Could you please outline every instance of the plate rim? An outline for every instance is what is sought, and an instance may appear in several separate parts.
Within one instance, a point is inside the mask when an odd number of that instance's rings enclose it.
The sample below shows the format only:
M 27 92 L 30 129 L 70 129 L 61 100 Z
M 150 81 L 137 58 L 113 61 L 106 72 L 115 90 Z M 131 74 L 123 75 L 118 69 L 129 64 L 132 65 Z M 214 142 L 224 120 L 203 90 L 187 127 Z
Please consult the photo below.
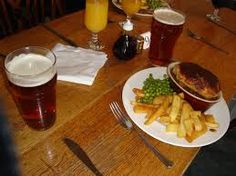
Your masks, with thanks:
M 130 118 L 138 128 L 148 135 L 162 142 L 176 146 L 185 147 L 200 147 L 208 145 L 213 143 L 217 141 L 224 136 L 227 131 L 228 127 L 229 129 L 230 119 L 230 115 L 228 107 L 225 100 L 224 101 L 223 95 L 219 103 L 223 103 L 224 107 L 223 109 L 228 111 L 223 113 L 228 117 L 224 117 L 224 121 L 226 118 L 225 124 L 223 129 L 218 136 L 214 139 L 209 141 L 210 140 L 206 140 L 209 142 L 204 142 L 201 144 L 195 144 L 194 141 L 191 143 L 187 143 L 185 144 L 181 143 L 169 142 L 165 140 L 160 138 L 153 134 L 151 134 L 147 131 L 141 127 L 141 125 L 136 123 L 131 116 Z M 151 73 L 157 69 L 159 69 L 160 70 L 155 73 L 160 72 L 161 69 L 162 71 L 167 73 L 167 67 L 151 67 L 149 68 L 143 69 L 133 74 L 128 78 L 123 87 L 122 92 L 122 102 L 125 109 L 128 115 L 130 116 L 130 113 L 127 111 L 128 109 L 126 106 L 125 92 L 126 86 L 127 88 L 129 82 L 135 77 L 139 74 L 142 74 L 149 71 Z M 208 110 L 212 109 L 218 105 L 216 104 L 215 104 Z M 139 81 L 143 83 L 144 80 Z M 130 104 L 129 102 L 129 106 L 133 106 Z M 177 138 L 176 134 L 174 134 L 176 137 Z M 170 135 L 172 134 L 168 134 L 166 135 Z M 129 101 L 131 101 L 130 99 Z
M 147 17 L 152 17 L 152 14 L 148 14 L 142 13 L 137 12 L 135 15 Z M 123 11 L 122 7 L 117 3 L 117 0 L 112 0 L 113 5 L 116 5 L 114 6 Z

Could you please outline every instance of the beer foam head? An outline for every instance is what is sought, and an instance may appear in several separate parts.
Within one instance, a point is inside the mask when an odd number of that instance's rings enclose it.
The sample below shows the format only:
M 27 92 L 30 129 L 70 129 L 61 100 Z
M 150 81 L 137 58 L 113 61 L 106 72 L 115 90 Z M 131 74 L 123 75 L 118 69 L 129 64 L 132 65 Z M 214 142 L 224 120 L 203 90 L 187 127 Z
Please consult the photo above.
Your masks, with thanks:
M 31 53 L 29 54 L 21 54 L 17 56 L 14 57 L 11 61 L 6 64 L 7 74 L 9 81 L 10 81 L 15 84 L 24 87 L 32 87 L 41 85 L 49 81 L 56 73 L 56 71 L 53 65 L 54 63 L 48 58 L 42 55 Z
M 185 16 L 182 14 L 172 9 L 168 8 L 159 8 L 161 9 L 156 9 L 154 12 L 153 16 L 155 19 L 156 20 L 162 23 L 169 25 L 180 25 L 184 24 L 185 20 Z

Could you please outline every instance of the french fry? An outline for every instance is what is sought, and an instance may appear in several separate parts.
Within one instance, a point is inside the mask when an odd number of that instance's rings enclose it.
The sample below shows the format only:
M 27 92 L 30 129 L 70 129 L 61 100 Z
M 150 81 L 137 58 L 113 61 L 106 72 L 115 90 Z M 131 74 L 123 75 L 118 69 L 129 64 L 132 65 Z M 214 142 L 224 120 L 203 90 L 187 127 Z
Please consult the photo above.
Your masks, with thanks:
M 209 129 L 214 129 L 219 128 L 219 123 L 217 123 L 213 115 L 209 114 L 202 114 L 201 117 L 202 118 Z
M 158 109 L 144 122 L 145 125 L 149 125 L 150 124 L 154 121 L 160 116 L 164 114 L 165 114 L 165 112 L 169 105 L 170 104 L 168 96 L 167 95 L 164 101 Z
M 179 113 L 174 121 L 176 121 L 180 122 L 181 116 L 180 117 Z
M 166 96 L 158 96 L 153 99 L 153 104 L 159 105 L 163 103 L 166 98 Z
M 170 123 L 170 117 L 167 115 L 162 115 L 164 116 L 160 116 L 160 118 L 158 120 L 160 123 L 166 125 Z
M 217 123 L 213 123 L 205 122 L 206 125 L 211 129 L 215 129 L 219 127 L 219 124 Z
M 177 117 L 179 113 L 182 101 L 182 100 L 178 95 L 174 95 L 173 98 L 172 104 L 171 106 L 170 115 L 169 115 L 171 118 L 171 122 L 173 122 Z
M 190 116 L 193 120 L 193 125 L 195 130 L 197 131 L 201 131 L 202 129 L 202 123 L 201 123 L 199 118 L 201 117 L 201 112 L 199 111 L 191 111 L 190 114 Z
M 185 102 L 183 102 L 182 111 L 181 112 L 181 116 L 183 120 L 190 118 L 190 112 L 194 110 L 193 109 L 189 103 Z
M 144 104 L 137 104 L 133 106 L 133 109 L 135 113 L 147 113 L 151 111 L 152 112 L 156 110 L 157 108 L 153 106 L 149 106 Z
M 199 137 L 205 134 L 208 130 L 215 129 L 219 127 L 219 125 L 215 119 L 213 115 L 201 113 L 200 111 L 195 111 L 189 103 L 184 99 L 184 95 L 183 93 L 171 95 L 167 95 L 155 97 L 152 104 L 139 103 L 140 98 L 144 95 L 141 89 L 133 89 L 134 93 L 135 93 L 136 97 L 135 101 L 131 101 L 132 106 L 133 104 L 133 109 L 135 113 L 145 113 L 145 119 L 144 125 L 148 125 L 156 120 L 167 128 L 164 130 L 167 132 L 175 132 L 178 138 L 184 138 L 190 143 Z
M 149 119 L 152 114 L 153 114 L 155 110 L 153 111 L 148 111 L 146 114 L 145 119 Z
M 159 117 L 158 122 L 162 123 L 160 124 L 165 124 L 166 125 L 170 123 L 179 123 L 179 119 L 178 121 L 177 119 L 173 122 L 170 121 L 170 117 L 167 115 L 163 115 Z
M 177 137 L 182 138 L 186 136 L 186 130 L 184 124 L 185 123 L 180 123 L 177 130 Z
M 186 108 L 186 103 L 183 103 L 182 105 L 182 109 L 180 117 L 180 122 L 177 132 L 177 137 L 182 138 L 186 136 L 186 130 L 184 125 L 185 115 L 187 109 Z
M 186 134 L 190 136 L 191 136 L 191 135 L 193 131 L 193 120 L 189 118 L 190 119 L 185 119 L 184 121 L 184 125 L 186 130 Z
M 214 116 L 209 114 L 204 114 L 205 121 L 211 123 L 216 123 Z
M 131 104 L 135 106 L 136 105 L 144 106 L 145 107 L 156 108 L 160 106 L 160 105 L 151 104 L 147 104 L 134 101 L 131 101 Z
M 144 97 L 144 93 L 142 89 L 134 88 L 132 90 L 136 96 L 137 95 L 139 97 Z
M 166 125 L 166 132 L 177 132 L 179 125 L 179 123 L 170 123 Z
M 211 129 L 214 129 L 219 128 L 219 124 L 217 123 L 213 123 L 205 122 L 205 123 L 207 126 L 208 127 Z
M 184 98 L 184 92 L 183 94 L 182 92 L 178 94 L 183 100 Z
M 193 131 L 191 135 L 189 135 L 187 134 L 185 138 L 187 141 L 191 143 L 193 141 L 197 138 L 201 136 L 206 133 L 208 129 L 205 123 L 203 122 L 205 121 L 201 121 L 202 126 L 202 130 L 200 131 Z
M 168 114 L 168 116 L 169 116 L 171 109 L 170 105 L 166 110 L 166 114 Z M 170 102 L 171 102 L 171 101 L 170 100 Z
M 173 95 L 168 95 L 170 96 L 167 96 L 169 100 L 170 104 L 173 100 Z

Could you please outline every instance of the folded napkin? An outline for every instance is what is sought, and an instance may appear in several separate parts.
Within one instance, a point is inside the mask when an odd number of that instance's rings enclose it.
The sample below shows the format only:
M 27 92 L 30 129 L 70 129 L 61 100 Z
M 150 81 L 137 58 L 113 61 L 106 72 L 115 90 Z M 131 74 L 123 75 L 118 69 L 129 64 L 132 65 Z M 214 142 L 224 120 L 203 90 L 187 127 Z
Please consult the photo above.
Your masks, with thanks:
M 58 80 L 61 80 L 75 83 L 79 83 L 88 85 L 92 85 L 99 70 L 105 63 L 107 59 L 107 55 L 104 52 L 96 51 L 90 49 L 86 49 L 78 47 L 73 47 L 68 45 L 64 45 L 59 43 L 60 44 L 56 44 L 52 50 L 56 56 L 57 58 L 57 64 L 56 62 L 58 76 Z

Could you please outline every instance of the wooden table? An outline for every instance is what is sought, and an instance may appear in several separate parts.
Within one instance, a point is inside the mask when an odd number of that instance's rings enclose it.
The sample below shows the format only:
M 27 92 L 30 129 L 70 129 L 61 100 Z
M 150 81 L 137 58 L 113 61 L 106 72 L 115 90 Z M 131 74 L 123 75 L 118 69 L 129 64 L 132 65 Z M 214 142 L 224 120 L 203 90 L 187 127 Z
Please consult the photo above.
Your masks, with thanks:
M 108 105 L 111 101 L 116 100 L 121 104 L 121 92 L 125 81 L 133 74 L 138 71 L 151 66 L 148 59 L 148 50 L 145 50 L 133 59 L 128 61 L 119 61 L 112 54 L 112 46 L 121 31 L 117 23 L 109 23 L 106 29 L 98 35 L 106 45 L 104 52 L 108 54 L 108 60 L 105 65 L 99 72 L 93 85 L 89 86 L 58 81 L 57 88 L 57 120 L 54 126 L 46 131 L 40 132 L 29 129 L 23 122 L 9 93 L 6 89 L 3 74 L 0 75 L 0 81 L 1 97 L 3 98 L 11 126 L 14 138 L 18 151 L 22 175 L 92 175 L 91 171 L 69 150 L 62 141 L 63 136 L 70 137 L 80 144 L 100 171 L 106 175 L 182 175 L 194 157 L 200 148 L 188 148 L 178 147 L 163 143 L 146 135 L 149 140 L 154 145 L 169 158 L 174 161 L 175 165 L 172 169 L 167 169 L 163 165 L 143 143 L 135 132 L 128 131 L 119 125 L 109 109 Z M 185 12 L 187 17 L 185 28 L 189 28 L 198 33 L 205 36 L 212 42 L 228 51 L 230 54 L 226 55 L 200 42 L 187 37 L 185 30 L 177 43 L 174 52 L 174 57 L 179 60 L 184 61 L 189 61 L 200 64 L 210 70 L 218 76 L 220 80 L 224 97 L 227 102 L 234 93 L 236 89 L 236 79 L 235 75 L 236 57 L 236 36 L 213 24 L 207 21 L 205 15 L 213 10 L 212 6 L 204 0 L 195 1 L 183 0 L 175 1 L 175 7 Z M 41 26 L 37 27 L 27 30 L 0 40 L 0 52 L 6 54 L 15 49 L 28 45 L 38 45 L 51 48 L 57 43 L 64 42 Z M 49 23 L 49 25 L 64 35 L 73 40 L 81 47 L 86 47 L 86 42 L 90 36 L 83 23 L 83 10 L 56 20 Z M 135 28 L 138 33 L 142 33 L 150 30 L 150 26 L 151 18 L 145 17 L 134 17 Z M 233 24 L 236 14 L 232 11 L 224 9 L 222 14 L 223 19 L 231 28 L 236 29 L 236 24 Z M 110 7 L 109 19 L 118 22 L 123 20 L 125 16 L 114 9 Z

